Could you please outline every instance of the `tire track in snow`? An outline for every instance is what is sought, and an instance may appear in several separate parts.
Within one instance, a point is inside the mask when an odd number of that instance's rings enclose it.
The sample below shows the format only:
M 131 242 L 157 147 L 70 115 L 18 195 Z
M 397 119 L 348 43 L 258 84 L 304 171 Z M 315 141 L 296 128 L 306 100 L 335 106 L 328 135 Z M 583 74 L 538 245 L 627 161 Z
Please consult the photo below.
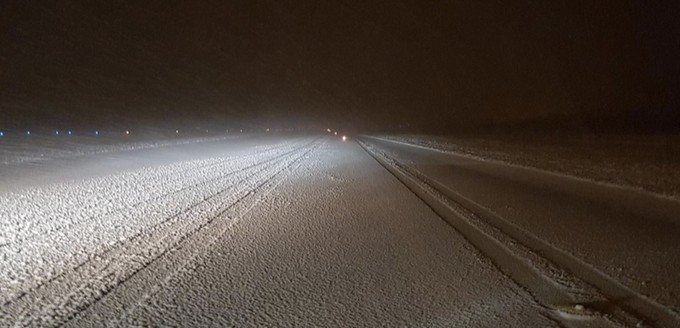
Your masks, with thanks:
M 59 236 L 61 239 L 51 240 L 43 243 L 43 247 L 48 247 L 47 251 L 43 248 L 33 250 L 34 254 L 26 254 L 26 252 L 16 255 L 14 259 L 10 256 L 4 255 L 11 262 L 24 261 L 24 266 L 35 272 L 24 272 L 24 284 L 16 284 L 11 288 L 7 287 L 3 288 L 3 296 L 8 297 L 3 300 L 5 304 L 20 298 L 28 292 L 59 277 L 60 272 L 49 272 L 47 277 L 41 279 L 35 270 L 40 265 L 45 266 L 44 259 L 51 254 L 56 254 L 51 257 L 60 256 L 52 261 L 61 264 L 63 272 L 67 272 L 69 267 L 78 267 L 85 263 L 97 254 L 98 248 L 103 248 L 105 253 L 107 245 L 94 244 L 95 250 L 88 249 L 83 246 L 73 251 L 73 247 L 81 246 L 71 240 L 79 240 L 77 235 L 70 236 Z M 197 199 L 200 201 L 187 204 L 187 207 L 183 207 L 175 208 L 171 207 L 165 212 L 172 212 L 171 216 L 177 215 L 217 193 L 209 193 L 190 197 L 184 197 L 187 199 L 175 199 L 176 202 Z M 253 164 L 243 168 L 239 169 L 231 175 L 240 173 L 264 165 L 294 152 L 295 148 L 270 159 Z M 134 215 L 127 213 L 117 218 L 124 225 L 126 220 L 132 219 L 138 222 Z M 103 230 L 110 229 L 113 219 L 106 220 L 98 229 Z M 53 248 L 49 245 L 59 245 L 60 243 L 72 248 L 70 250 Z M 137 211 L 137 218 L 146 215 L 144 211 Z M 117 244 L 125 242 L 125 239 L 117 240 L 115 244 L 108 246 L 113 247 Z M 227 190 L 235 184 L 233 183 L 220 190 Z M 63 257 L 66 255 L 70 256 L 65 264 Z M 4 271 L 11 269 L 9 266 L 5 266 Z M 74 257 L 69 254 L 81 255 Z M 49 269 L 55 271 L 48 264 Z M 99 243 L 99 239 L 93 241 Z M 205 188 L 205 185 L 199 187 Z M 84 242 L 80 240 L 81 245 Z
M 570 326 L 582 324 L 586 326 L 590 325 L 590 320 L 601 318 L 612 324 L 667 327 L 680 327 L 680 317 L 670 309 L 629 288 L 592 266 L 515 225 L 476 203 L 451 190 L 413 168 L 398 161 L 364 140 L 359 140 L 359 144 L 375 159 L 455 229 L 462 234 L 503 272 L 532 293 L 540 303 L 556 311 L 560 318 L 568 321 Z
M 177 178 L 164 182 L 164 185 L 170 185 L 178 183 L 180 188 L 164 193 L 153 195 L 153 191 L 158 189 L 156 184 L 145 185 L 148 188 L 134 193 L 152 194 L 152 196 L 131 204 L 125 204 L 121 206 L 97 216 L 91 216 L 79 221 L 69 221 L 65 224 L 59 224 L 41 225 L 37 228 L 47 226 L 48 230 L 32 229 L 25 236 L 19 235 L 9 244 L 3 246 L 20 246 L 24 243 L 29 242 L 37 238 L 42 238 L 63 230 L 67 230 L 71 227 L 77 224 L 81 224 L 86 221 L 100 219 L 107 216 L 118 213 L 131 208 L 135 208 L 148 203 L 160 201 L 165 197 L 203 186 L 212 181 L 218 180 L 237 173 L 241 170 L 230 171 L 225 173 L 216 169 L 228 168 L 236 163 L 261 156 L 273 150 L 279 150 L 279 152 L 284 152 L 289 150 L 280 151 L 281 145 L 276 145 L 269 149 L 252 154 L 228 158 L 215 163 L 203 164 L 197 167 L 187 167 L 179 172 L 161 173 L 166 175 L 170 174 L 179 176 Z M 206 172 L 201 170 L 211 169 L 219 174 L 213 177 L 206 178 Z M 187 186 L 184 182 L 193 180 L 200 177 L 200 181 Z M 192 174 L 188 176 L 183 173 L 191 171 Z M 271 155 L 276 155 L 279 153 L 275 153 Z
M 239 190 L 237 196 L 231 195 L 224 199 L 207 200 L 198 205 L 203 209 L 196 208 L 184 214 L 184 221 L 178 217 L 174 220 L 180 227 L 169 226 L 163 231 L 152 231 L 131 241 L 119 244 L 119 248 L 109 253 L 97 257 L 86 266 L 82 266 L 69 272 L 69 276 L 64 276 L 32 294 L 30 299 L 26 298 L 17 303 L 11 304 L 11 308 L 7 313 L 11 314 L 10 322 L 15 322 L 18 326 L 27 325 L 50 326 L 64 322 L 73 317 L 74 314 L 84 309 L 138 272 L 145 269 L 156 260 L 172 251 L 179 245 L 184 244 L 187 239 L 213 222 L 220 215 L 219 211 L 226 202 L 230 208 L 239 203 L 245 198 L 257 193 L 257 188 L 271 179 L 303 156 L 294 156 L 306 149 L 310 152 L 309 145 L 299 149 L 292 154 L 275 161 L 268 167 L 261 170 L 262 174 L 255 176 L 250 174 L 243 181 L 250 180 L 247 188 Z M 195 221 L 197 215 L 202 215 L 203 222 Z
M 5 205 L 2 210 L 8 213 L 17 213 L 20 219 L 13 223 L 10 218 L 10 225 L 4 229 L 4 235 L 13 237 L 13 240 L 0 244 L 0 248 L 14 243 L 21 242 L 22 231 L 27 231 L 28 235 L 43 235 L 66 228 L 60 224 L 54 224 L 53 216 L 60 216 L 52 208 L 46 209 L 54 215 L 46 215 L 40 211 L 31 213 L 21 212 L 31 209 L 40 204 L 52 204 L 59 203 L 59 199 L 78 199 L 78 195 L 57 191 L 61 188 L 67 188 L 67 190 L 89 190 L 88 183 L 96 183 L 101 189 L 105 189 L 111 194 L 119 194 L 125 191 L 129 194 L 149 194 L 157 189 L 158 182 L 169 185 L 187 180 L 186 172 L 194 173 L 193 176 L 200 177 L 202 172 L 196 172 L 199 170 L 228 164 L 249 158 L 253 158 L 265 153 L 278 150 L 282 147 L 280 143 L 268 147 L 256 153 L 250 153 L 239 156 L 184 162 L 162 167 L 146 168 L 136 171 L 120 173 L 110 177 L 103 177 L 77 182 L 77 184 L 84 184 L 84 188 L 74 188 L 73 183 L 63 183 L 53 186 L 39 188 L 18 194 L 11 193 L 0 198 Z M 151 197 L 132 204 L 117 202 L 120 206 L 112 208 L 105 208 L 106 212 L 96 213 L 84 213 L 90 218 L 106 215 L 155 199 Z M 102 199 L 97 198 L 85 203 L 79 202 L 80 207 L 71 209 L 83 214 L 84 209 L 98 209 L 96 205 L 101 203 Z M 133 180 L 129 185 L 140 188 L 131 190 L 117 185 L 121 181 L 128 181 Z M 26 199 L 23 194 L 36 192 L 29 197 L 33 204 L 27 204 L 17 199 Z M 45 226 L 52 227 L 52 230 L 44 231 L 36 231 L 35 227 L 40 228 Z M 168 180 L 166 176 L 177 176 L 177 178 Z M 68 221 L 67 224 L 73 224 L 79 221 Z M 103 182 L 93 182 L 93 180 L 103 180 Z M 71 218 L 67 214 L 62 217 Z M 156 197 L 161 197 L 165 194 L 161 194 Z
M 181 261 L 169 261 L 169 263 L 181 263 L 174 268 L 168 270 L 171 274 L 166 275 L 159 283 L 147 288 L 140 298 L 124 311 L 124 313 L 110 323 L 123 327 L 136 325 L 136 323 L 126 322 L 129 317 L 140 308 L 143 307 L 174 279 L 181 274 L 189 274 L 195 267 L 196 261 L 200 255 L 204 254 L 210 250 L 220 238 L 226 234 L 229 229 L 251 210 L 260 203 L 284 181 L 287 176 L 280 175 L 286 171 L 289 173 L 294 171 L 301 165 L 302 161 L 308 158 L 310 154 L 318 148 L 320 144 L 316 144 L 308 150 L 301 156 L 281 170 L 269 179 L 257 187 L 258 191 L 252 191 L 250 197 L 258 196 L 250 202 L 242 201 L 235 204 L 222 213 L 217 217 L 226 219 L 216 223 L 217 232 L 200 239 L 201 240 L 209 239 L 209 242 L 204 245 L 200 245 L 200 250 L 196 251 L 187 260 L 184 256 L 173 254 L 178 259 L 184 259 Z M 156 270 L 152 273 L 157 273 L 166 272 L 165 270 Z
M 95 210 L 101 208 L 101 199 L 79 199 L 77 189 L 96 190 L 102 190 L 102 184 L 108 184 L 105 191 L 115 195 L 130 193 L 129 187 L 147 187 L 152 186 L 156 183 L 166 181 L 167 176 L 182 174 L 186 171 L 196 169 L 195 163 L 200 164 L 204 162 L 215 162 L 210 165 L 224 161 L 220 158 L 209 159 L 183 162 L 177 164 L 158 167 L 148 167 L 131 171 L 123 171 L 109 177 L 96 177 L 81 181 L 66 183 L 60 183 L 45 187 L 32 188 L 18 193 L 9 192 L 0 197 L 4 204 L 0 211 L 9 219 L 3 218 L 9 226 L 15 230 L 35 224 L 35 220 L 41 220 L 49 219 L 50 215 L 45 214 L 55 214 L 53 204 L 60 204 L 60 200 L 77 198 L 81 206 L 77 209 L 77 213 L 94 206 Z M 37 206 L 39 211 L 41 203 L 48 205 L 44 212 L 36 211 Z M 275 149 L 278 145 L 273 145 L 269 149 Z M 123 186 L 119 185 L 122 181 L 127 183 Z M 74 183 L 78 186 L 83 188 L 74 188 Z M 185 166 L 187 170 L 180 170 Z M 90 202 L 82 204 L 84 200 Z M 133 191 L 144 191 L 142 189 Z M 117 200 L 118 204 L 123 203 Z

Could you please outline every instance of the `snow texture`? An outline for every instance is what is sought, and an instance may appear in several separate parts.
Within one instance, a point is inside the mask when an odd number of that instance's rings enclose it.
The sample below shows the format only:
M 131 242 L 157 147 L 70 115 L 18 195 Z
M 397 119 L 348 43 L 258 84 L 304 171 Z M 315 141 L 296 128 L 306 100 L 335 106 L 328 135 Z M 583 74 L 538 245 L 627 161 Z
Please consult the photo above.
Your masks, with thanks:
M 540 303 L 561 313 L 577 304 L 588 304 L 587 311 L 593 310 L 625 326 L 651 322 L 661 327 L 674 327 L 680 324 L 680 286 L 677 282 L 680 252 L 677 246 L 677 237 L 680 232 L 680 202 L 645 190 L 595 181 L 575 176 L 522 166 L 432 147 L 435 142 L 410 143 L 401 138 L 366 137 L 361 139 L 368 150 L 416 193 L 505 272 L 535 295 Z M 520 269 L 529 263 L 529 269 Z
M 549 327 L 558 325 L 554 312 L 537 304 L 532 295 L 497 269 L 495 265 L 376 162 L 354 142 L 343 142 L 336 138 L 283 135 L 177 145 L 127 152 L 99 154 L 127 164 L 102 168 L 103 171 L 84 168 L 100 161 L 76 157 L 59 160 L 84 173 L 80 177 L 31 182 L 0 194 L 0 251 L 2 262 L 0 269 L 0 326 L 280 326 L 284 327 L 315 326 L 385 326 L 432 327 L 469 326 Z M 3 176 L 10 176 L 16 165 L 2 166 Z M 46 176 L 61 175 L 61 168 L 40 173 Z
M 424 146 L 482 159 L 499 161 L 515 165 L 531 167 L 595 181 L 642 189 L 673 198 L 680 199 L 680 141 L 677 136 L 652 135 L 648 136 L 626 135 L 544 135 L 515 137 L 490 135 L 453 137 L 447 136 L 412 135 L 384 135 L 380 137 Z
M 53 135 L 7 136 L 0 137 L 0 165 L 32 163 L 68 157 L 89 155 L 131 150 L 154 148 L 166 146 L 232 139 L 238 137 L 234 135 L 184 138 L 179 137 L 173 138 L 155 138 L 131 136 L 97 136 L 67 135 L 68 131 L 60 131 L 60 136 Z

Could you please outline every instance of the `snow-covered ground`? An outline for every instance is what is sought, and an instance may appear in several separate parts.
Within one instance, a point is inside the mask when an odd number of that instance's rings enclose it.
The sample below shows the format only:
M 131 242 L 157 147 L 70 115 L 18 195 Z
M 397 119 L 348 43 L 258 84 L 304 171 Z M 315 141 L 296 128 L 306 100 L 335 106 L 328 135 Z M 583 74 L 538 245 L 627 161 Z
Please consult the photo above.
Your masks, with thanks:
M 657 296 L 654 302 L 644 296 L 657 291 L 659 280 L 649 281 L 649 291 L 634 286 L 618 299 L 609 295 L 628 285 L 622 276 L 642 269 L 625 267 L 621 277 L 600 269 L 600 252 L 590 256 L 569 247 L 570 238 L 555 238 L 554 221 L 546 217 L 543 230 L 522 235 L 523 221 L 508 227 L 490 219 L 427 184 L 423 162 L 437 167 L 450 162 L 449 156 L 417 148 L 424 153 L 409 153 L 409 146 L 393 146 L 373 140 L 342 142 L 338 137 L 283 134 L 265 134 L 225 140 L 215 140 L 50 159 L 37 164 L 0 166 L 0 259 L 0 326 L 127 326 L 428 327 L 598 327 L 652 324 L 665 327 L 674 322 L 674 294 Z M 663 252 L 664 240 L 650 245 L 648 254 Z M 653 274 L 668 266 L 649 266 Z M 554 234 L 547 246 L 544 232 Z M 444 176 L 437 176 L 445 185 L 452 186 Z M 504 203 L 502 193 L 491 197 Z M 573 233 L 580 234 L 583 227 L 574 227 Z
M 154 138 L 125 135 L 119 132 L 117 136 L 109 136 L 105 134 L 101 136 L 89 135 L 79 135 L 69 136 L 67 131 L 61 131 L 62 136 L 34 134 L 30 136 L 22 135 L 18 136 L 6 135 L 0 138 L 0 165 L 6 165 L 39 162 L 68 157 L 89 155 L 120 151 L 153 148 L 175 145 L 231 139 L 244 136 L 239 134 L 203 137 L 174 137 Z
M 680 233 L 680 201 L 647 191 L 609 183 L 605 184 L 581 177 L 511 164 L 502 161 L 435 148 L 436 142 L 410 143 L 401 138 L 363 137 L 361 142 L 369 152 L 448 222 L 498 265 L 501 270 L 532 292 L 543 305 L 560 308 L 555 304 L 581 304 L 583 309 L 600 313 L 623 325 L 674 327 L 680 325 L 680 285 L 677 279 L 680 254 L 677 238 Z
M 489 160 L 496 160 L 516 165 L 532 167 L 597 181 L 633 187 L 680 199 L 680 137 L 676 136 L 652 135 L 648 136 L 622 135 L 558 135 L 543 134 L 518 137 L 501 135 L 463 136 L 454 137 L 448 136 L 412 135 L 383 135 L 379 137 L 406 142 Z

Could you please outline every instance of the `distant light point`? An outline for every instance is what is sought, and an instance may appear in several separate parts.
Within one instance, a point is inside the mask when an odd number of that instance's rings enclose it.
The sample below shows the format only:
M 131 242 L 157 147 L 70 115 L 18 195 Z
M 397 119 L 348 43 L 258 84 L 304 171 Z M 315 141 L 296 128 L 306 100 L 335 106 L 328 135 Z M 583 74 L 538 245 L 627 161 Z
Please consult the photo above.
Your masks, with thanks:
M 31 135 L 31 131 L 26 131 L 26 135 L 29 136 Z
M 125 132 L 126 135 L 129 135 L 130 133 L 129 129 L 128 131 L 127 129 Z

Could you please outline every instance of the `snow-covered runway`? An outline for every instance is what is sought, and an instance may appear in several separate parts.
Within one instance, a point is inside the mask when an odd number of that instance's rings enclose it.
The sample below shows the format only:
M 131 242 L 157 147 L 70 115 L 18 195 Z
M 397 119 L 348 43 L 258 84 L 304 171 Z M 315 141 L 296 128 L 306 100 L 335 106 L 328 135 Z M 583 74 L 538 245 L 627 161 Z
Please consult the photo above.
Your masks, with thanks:
M 453 224 L 413 186 L 406 185 L 384 167 L 388 155 L 375 140 L 360 144 L 326 136 L 260 135 L 247 138 L 196 143 L 59 159 L 32 167 L 2 166 L 0 197 L 0 326 L 291 326 L 390 326 L 426 327 L 477 326 L 545 327 L 550 326 L 614 326 L 634 320 L 629 314 L 606 313 L 595 307 L 570 309 L 580 300 L 545 303 L 546 288 L 565 289 L 540 279 L 541 269 L 555 264 L 532 263 L 553 257 L 534 255 L 531 244 L 510 252 L 528 264 L 519 271 L 539 270 L 535 280 L 518 279 L 510 261 L 499 261 L 499 252 L 477 243 L 503 239 L 508 230 L 482 232 L 493 239 L 477 239 Z M 563 281 L 571 283 L 569 271 Z M 674 320 L 672 312 L 663 320 Z

